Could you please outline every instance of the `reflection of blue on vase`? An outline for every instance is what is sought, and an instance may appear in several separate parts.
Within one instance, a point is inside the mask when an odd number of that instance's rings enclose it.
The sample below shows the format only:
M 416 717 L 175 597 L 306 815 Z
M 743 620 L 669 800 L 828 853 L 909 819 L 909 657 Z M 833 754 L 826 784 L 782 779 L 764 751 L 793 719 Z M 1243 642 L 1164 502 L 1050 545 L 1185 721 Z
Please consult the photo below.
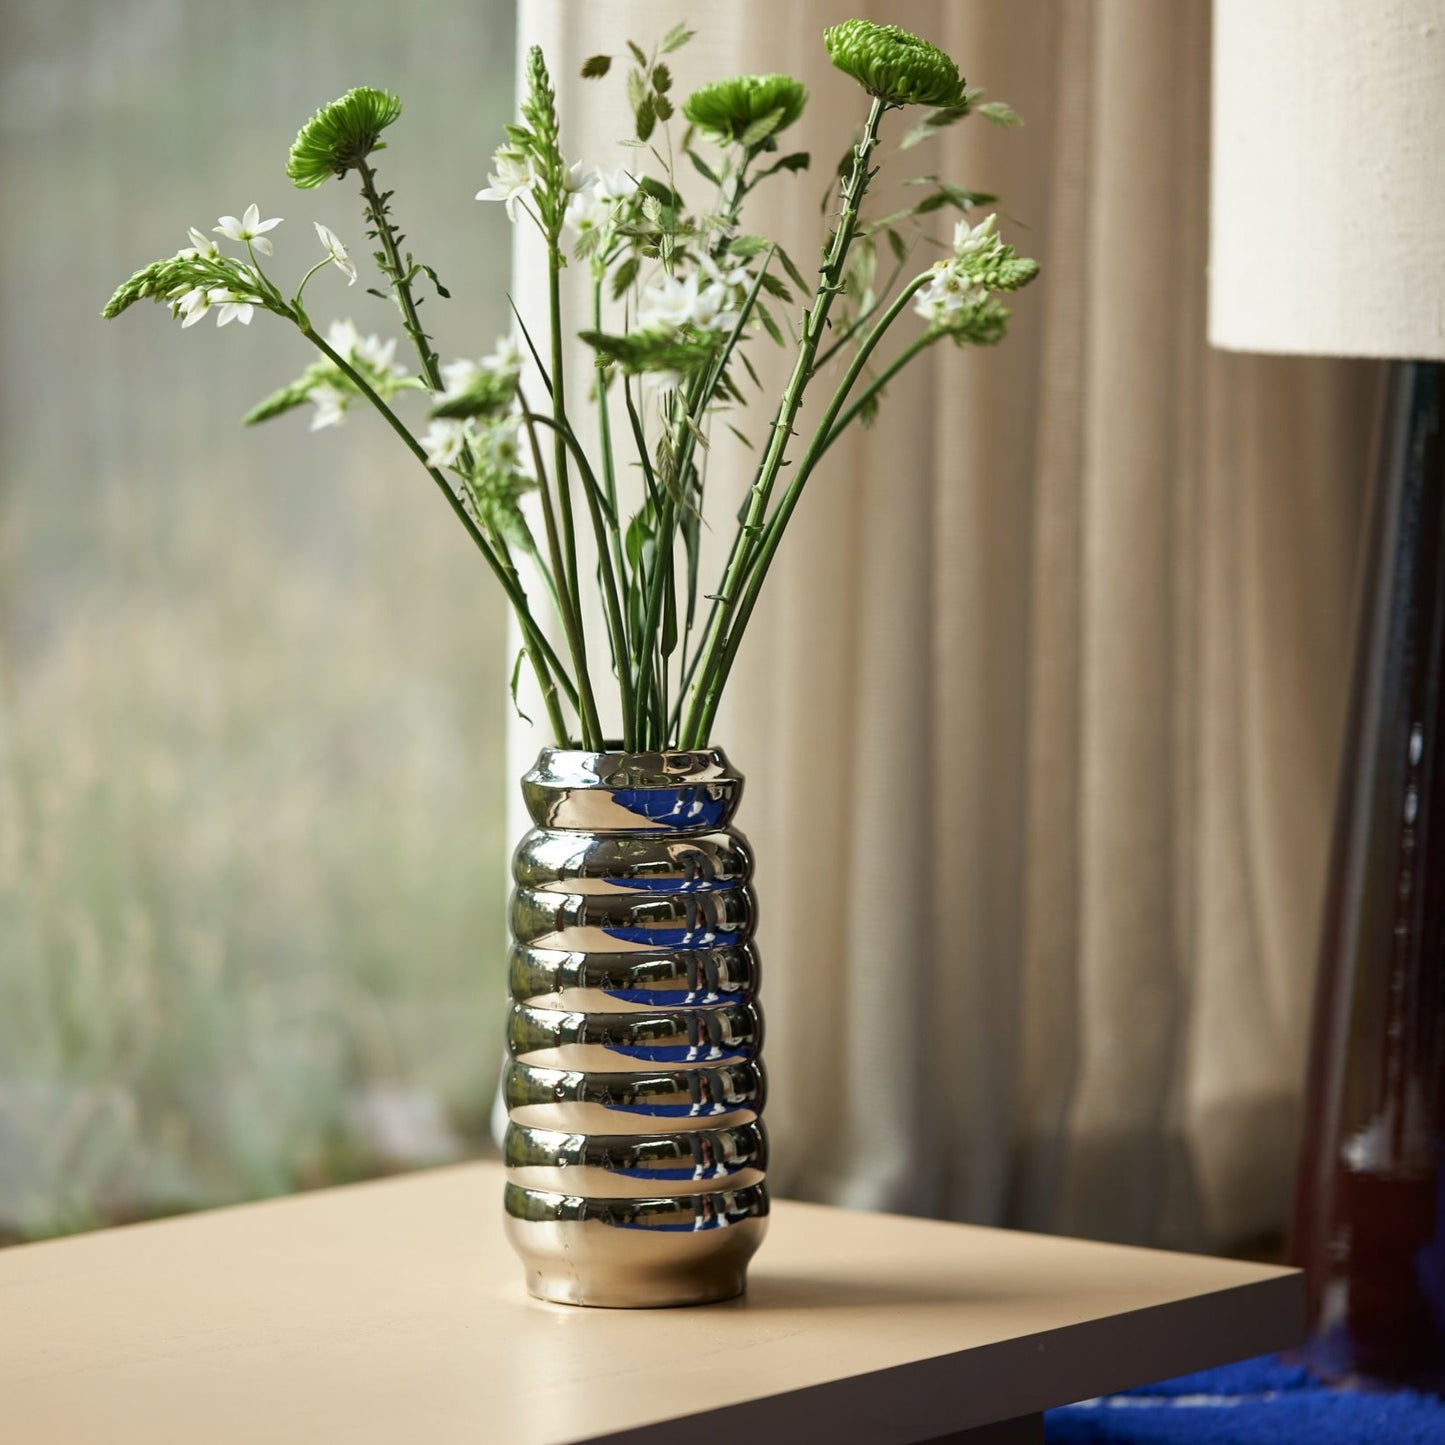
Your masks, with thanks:
M 750 851 L 731 823 L 743 782 L 716 749 L 696 752 L 629 754 L 544 750 L 522 786 L 534 825 L 515 853 L 506 1098 L 507 1227 L 534 1294 L 559 1302 L 632 1307 L 701 1303 L 737 1295 L 766 1225 L 764 1099 Z

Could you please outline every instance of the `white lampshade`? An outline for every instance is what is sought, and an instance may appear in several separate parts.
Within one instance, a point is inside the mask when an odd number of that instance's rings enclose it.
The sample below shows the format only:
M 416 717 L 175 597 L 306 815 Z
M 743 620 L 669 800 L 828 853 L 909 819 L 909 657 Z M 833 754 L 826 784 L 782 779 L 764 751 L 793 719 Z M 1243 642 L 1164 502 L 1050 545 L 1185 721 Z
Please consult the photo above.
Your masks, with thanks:
M 1445 0 L 1215 0 L 1209 334 L 1213 344 L 1234 350 L 1445 360 Z

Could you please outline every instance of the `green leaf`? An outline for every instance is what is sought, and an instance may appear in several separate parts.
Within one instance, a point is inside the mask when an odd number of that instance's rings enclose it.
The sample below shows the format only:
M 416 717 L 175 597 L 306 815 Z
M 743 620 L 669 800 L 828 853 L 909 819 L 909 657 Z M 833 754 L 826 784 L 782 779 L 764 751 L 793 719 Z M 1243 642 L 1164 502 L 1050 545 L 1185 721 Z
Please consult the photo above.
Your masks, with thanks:
M 592 79 L 604 77 L 609 73 L 612 62 L 612 56 L 605 54 L 598 54 L 592 56 L 585 61 L 580 70 L 580 77 L 586 79 Z
M 793 298 L 791 290 L 782 279 L 771 273 L 764 273 L 762 280 L 763 287 L 769 294 L 786 303 L 791 302 Z
M 801 292 L 807 293 L 811 288 L 809 283 L 784 249 L 780 246 L 775 248 L 778 258 L 787 274 Z
M 979 114 L 994 124 L 1006 128 L 1022 126 L 1022 121 L 1009 105 L 1000 101 L 982 103 L 977 108 Z
M 444 299 L 450 299 L 451 293 L 440 281 L 433 267 L 422 263 L 420 270 L 426 274 L 431 281 L 438 295 Z
M 674 108 L 670 100 L 665 95 L 657 94 L 653 98 L 653 107 L 658 120 L 664 122 L 668 121 L 674 113 Z
M 647 95 L 647 91 L 642 73 L 636 70 L 630 70 L 627 79 L 627 93 L 629 105 L 636 114 Z
M 518 653 L 511 675 L 510 690 L 514 708 L 520 718 L 530 725 L 532 720 L 521 707 L 519 699 L 519 689 L 522 665 L 526 657 L 525 649 Z
M 689 41 L 697 33 L 685 23 L 680 23 L 675 26 L 663 37 L 659 47 L 661 53 L 671 53 L 679 49 Z
M 704 178 L 714 185 L 721 185 L 719 178 L 698 153 L 690 147 L 685 147 L 684 152 L 694 167 Z
M 760 117 L 746 128 L 739 137 L 739 143 L 746 148 L 752 148 L 757 146 L 781 126 L 787 115 L 785 108 L 779 107 Z
M 645 70 L 648 65 L 648 58 L 644 51 L 634 42 L 629 39 L 626 44 L 637 64 Z
M 809 167 L 811 158 L 809 152 L 796 152 L 784 156 L 754 176 L 754 184 L 780 171 L 797 173 L 805 170 Z
M 766 307 L 759 303 L 756 308 L 757 315 L 771 338 L 779 347 L 783 347 L 785 343 L 783 335 L 774 318 Z
M 651 72 L 651 81 L 654 91 L 659 94 L 665 94 L 672 86 L 672 76 L 668 67 L 664 64 L 657 64 Z
M 646 142 L 654 130 L 657 118 L 654 98 L 647 94 L 636 108 L 635 117 L 636 138 L 640 141 Z
M 612 275 L 611 284 L 611 296 L 614 301 L 620 299 L 636 280 L 640 267 L 639 258 L 634 255 L 628 257 L 618 265 Z
M 734 238 L 729 244 L 728 251 L 742 259 L 750 259 L 770 249 L 773 244 L 765 237 L 757 235 L 741 235 Z
M 909 149 L 934 135 L 940 130 L 950 126 L 969 115 L 971 108 L 969 104 L 938 109 L 929 113 L 924 120 L 907 132 L 899 142 L 899 150 Z
M 906 262 L 909 252 L 907 245 L 900 234 L 890 227 L 885 231 L 891 251 L 900 265 Z

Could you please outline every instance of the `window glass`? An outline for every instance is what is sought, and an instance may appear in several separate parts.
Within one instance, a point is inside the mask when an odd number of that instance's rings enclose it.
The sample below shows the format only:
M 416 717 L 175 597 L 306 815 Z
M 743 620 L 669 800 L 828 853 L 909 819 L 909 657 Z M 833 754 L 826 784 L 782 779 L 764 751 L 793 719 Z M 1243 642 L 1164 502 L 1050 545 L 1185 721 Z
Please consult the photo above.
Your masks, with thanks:
M 395 90 L 407 107 L 377 163 L 411 247 L 455 294 L 422 307 L 443 357 L 483 354 L 504 325 L 509 229 L 500 209 L 473 201 L 512 105 L 513 16 L 506 0 L 253 0 L 225 7 L 174 0 L 7 0 L 0 18 L 0 347 L 0 1240 L 10 1241 L 265 1195 L 463 1156 L 481 1147 L 496 1076 L 504 960 L 505 630 L 496 588 L 440 498 L 384 426 L 357 412 L 338 430 L 308 432 L 309 411 L 246 430 L 242 413 L 309 363 L 307 345 L 278 318 L 181 328 L 147 303 L 109 323 L 98 312 L 119 280 L 252 202 L 276 217 L 274 273 L 288 290 L 320 255 L 312 220 L 329 224 L 364 265 L 355 288 L 331 267 L 307 291 L 310 312 L 406 341 L 391 303 L 365 294 L 376 283 L 352 180 L 297 192 L 283 176 L 289 142 L 312 110 L 358 83 Z

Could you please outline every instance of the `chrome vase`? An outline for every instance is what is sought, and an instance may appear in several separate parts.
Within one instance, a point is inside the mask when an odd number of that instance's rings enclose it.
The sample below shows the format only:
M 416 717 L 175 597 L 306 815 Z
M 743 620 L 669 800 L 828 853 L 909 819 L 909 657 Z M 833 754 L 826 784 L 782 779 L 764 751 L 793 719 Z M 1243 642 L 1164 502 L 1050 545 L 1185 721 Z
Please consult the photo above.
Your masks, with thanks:
M 509 1239 L 524 1263 L 527 1288 L 542 1299 L 578 1305 L 641 1307 L 699 1304 L 737 1296 L 766 1227 L 764 1095 L 750 850 L 732 824 L 743 782 L 719 749 L 670 753 L 589 752 L 547 749 L 521 783 L 533 825 L 514 853 L 509 988 L 505 1215 Z

